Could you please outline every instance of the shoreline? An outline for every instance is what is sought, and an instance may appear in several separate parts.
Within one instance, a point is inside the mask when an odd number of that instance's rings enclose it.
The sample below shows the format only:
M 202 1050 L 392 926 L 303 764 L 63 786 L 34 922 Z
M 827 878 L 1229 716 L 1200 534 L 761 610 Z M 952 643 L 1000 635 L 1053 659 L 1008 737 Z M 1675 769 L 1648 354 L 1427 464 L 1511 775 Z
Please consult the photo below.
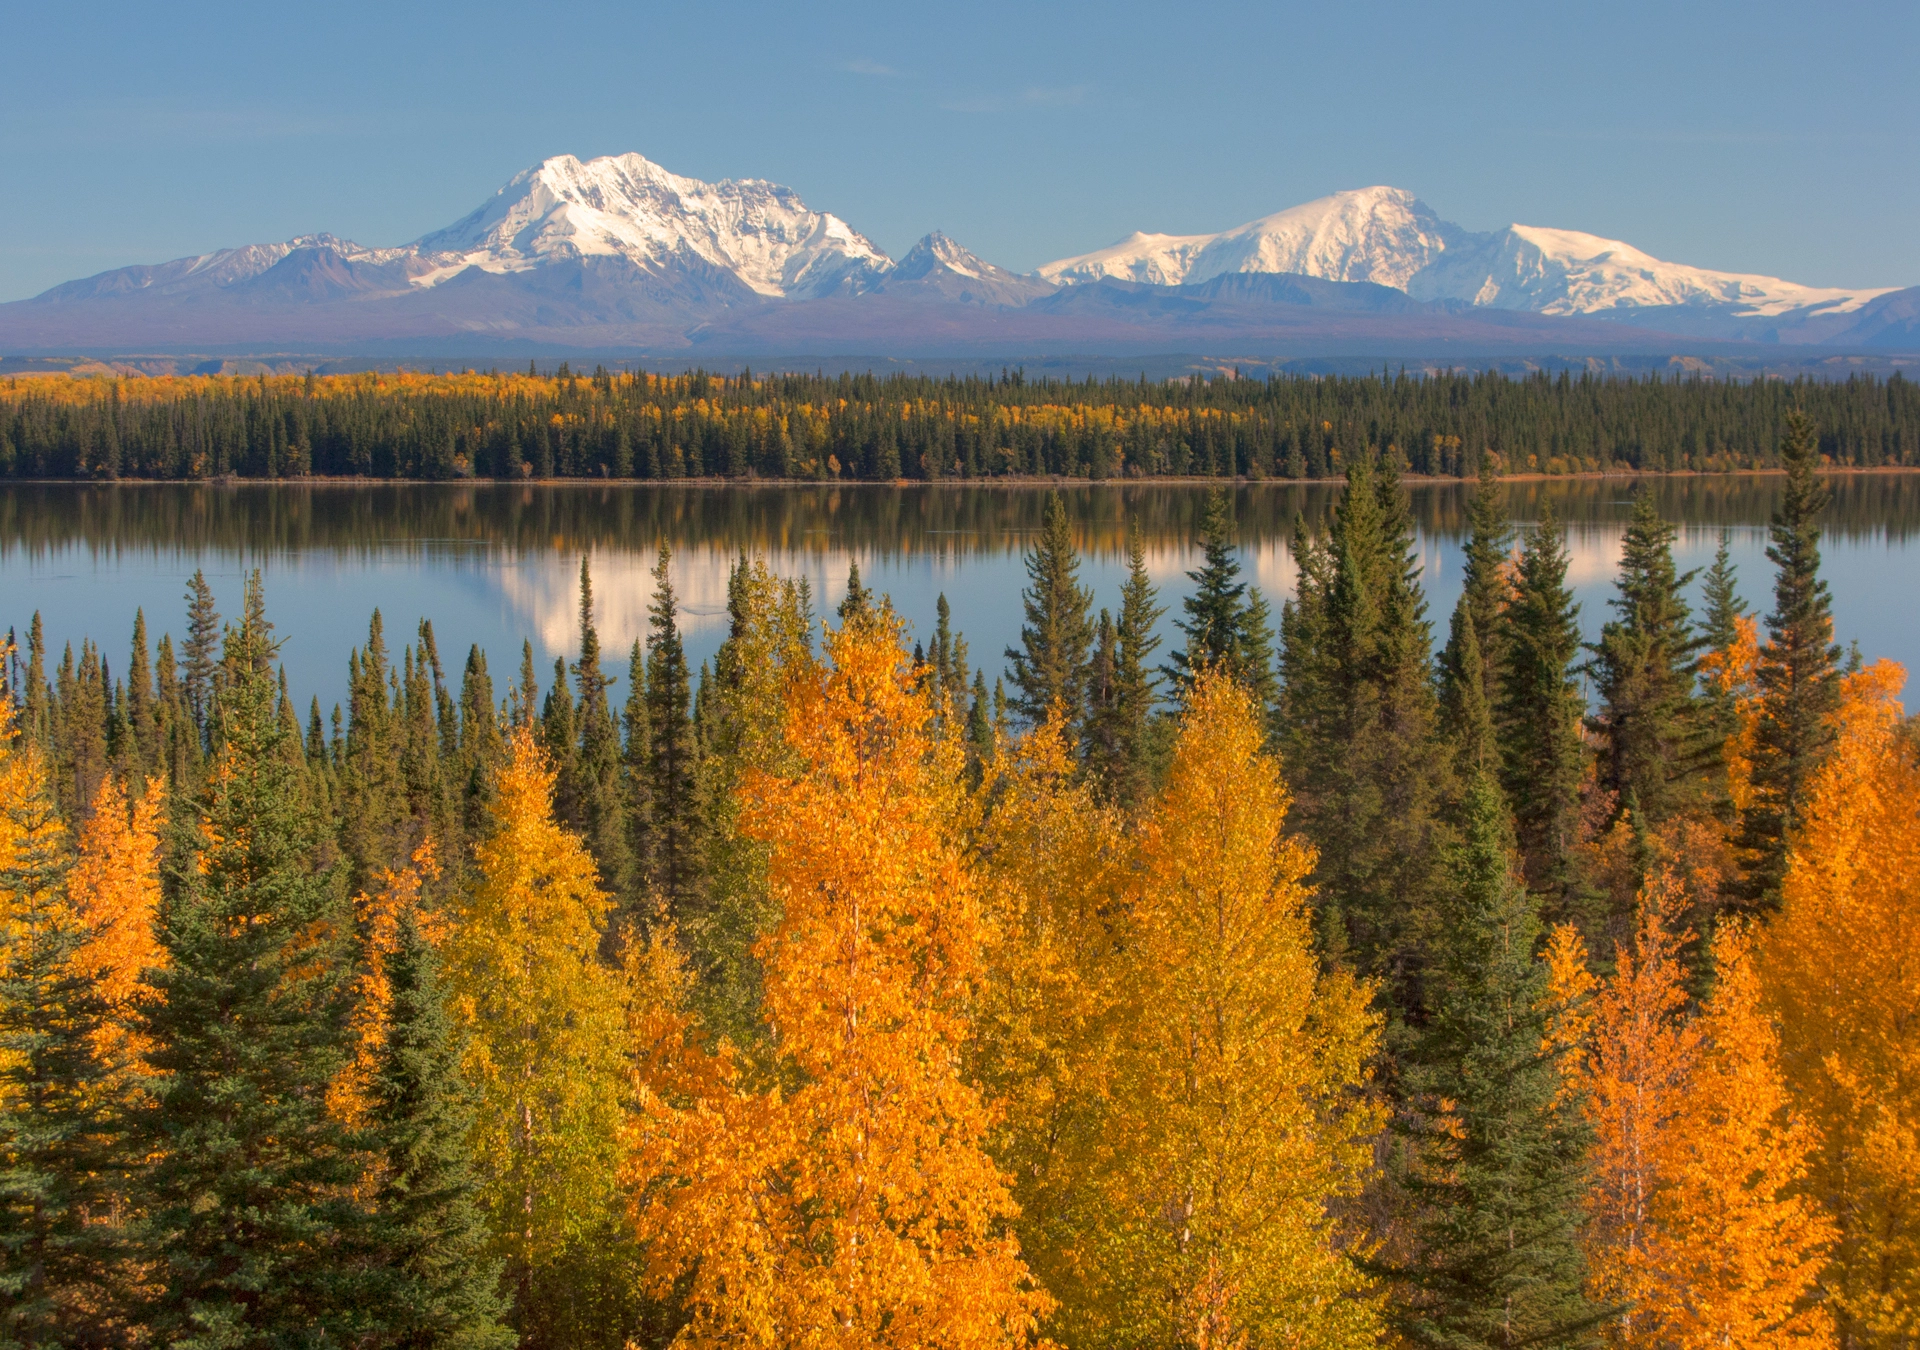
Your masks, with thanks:
M 6 486 L 66 486 L 107 488 L 182 487 L 229 488 L 252 487 L 391 487 L 690 488 L 806 488 L 1049 489 L 1172 486 L 1294 487 L 1345 486 L 1338 475 L 1319 478 L 1168 476 L 1093 479 L 1065 476 L 998 475 L 978 478 L 910 479 L 836 479 L 750 477 L 615 478 L 514 478 L 470 477 L 447 479 L 346 476 L 259 477 L 226 475 L 208 478 L 25 478 L 0 480 Z M 1595 471 L 1561 474 L 1533 472 L 1498 475 L 1497 483 L 1632 481 L 1642 479 L 1710 479 L 1784 477 L 1785 469 Z M 1820 477 L 1920 474 L 1920 464 L 1875 467 L 1827 466 L 1816 471 Z M 1473 485 L 1478 479 L 1449 476 L 1402 474 L 1403 485 Z

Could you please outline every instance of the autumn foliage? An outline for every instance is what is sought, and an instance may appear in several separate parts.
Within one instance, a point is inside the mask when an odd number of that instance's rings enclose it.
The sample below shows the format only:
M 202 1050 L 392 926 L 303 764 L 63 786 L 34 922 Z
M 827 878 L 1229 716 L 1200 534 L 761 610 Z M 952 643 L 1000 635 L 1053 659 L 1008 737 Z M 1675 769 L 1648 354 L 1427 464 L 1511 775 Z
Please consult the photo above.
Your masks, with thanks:
M 633 1176 L 646 1203 L 635 1206 L 661 1288 L 686 1280 L 687 1345 L 985 1347 L 1026 1343 L 1049 1301 L 1030 1281 L 1007 1223 L 1014 1213 L 1005 1178 L 984 1151 L 990 1109 L 959 1071 L 985 935 L 978 885 L 950 826 L 959 786 L 954 747 L 929 736 L 930 700 L 914 690 L 891 623 L 851 624 L 829 638 L 826 667 L 797 673 L 787 689 L 788 738 L 803 767 L 793 777 L 757 774 L 746 783 L 746 832 L 770 845 L 769 883 L 782 918 L 756 949 L 765 969 L 764 1016 L 777 1048 L 770 1082 L 754 1081 L 722 1046 L 719 1064 L 689 1101 L 646 1092 Z

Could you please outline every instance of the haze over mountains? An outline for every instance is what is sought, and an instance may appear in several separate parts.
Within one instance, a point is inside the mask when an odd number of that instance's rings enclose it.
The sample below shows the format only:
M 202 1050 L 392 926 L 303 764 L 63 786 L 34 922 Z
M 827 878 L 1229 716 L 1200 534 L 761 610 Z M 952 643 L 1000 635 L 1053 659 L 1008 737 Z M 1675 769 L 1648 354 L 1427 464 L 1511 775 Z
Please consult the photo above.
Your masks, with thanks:
M 584 161 L 558 155 L 518 175 L 469 215 L 406 246 L 373 248 L 322 233 L 101 273 L 0 308 L 0 347 L 16 352 L 428 348 L 484 352 L 530 346 L 669 354 L 1029 354 L 1195 350 L 1445 353 L 1678 351 L 1700 343 L 1786 343 L 1858 350 L 1920 350 L 1920 288 L 1826 289 L 1660 261 L 1624 243 L 1574 231 L 1517 225 L 1480 234 L 1446 222 L 1412 194 L 1386 186 L 1342 192 L 1213 235 L 1144 234 L 1019 275 L 985 261 L 936 231 L 895 262 L 843 218 L 810 208 L 793 190 L 760 180 L 696 181 L 631 154 Z

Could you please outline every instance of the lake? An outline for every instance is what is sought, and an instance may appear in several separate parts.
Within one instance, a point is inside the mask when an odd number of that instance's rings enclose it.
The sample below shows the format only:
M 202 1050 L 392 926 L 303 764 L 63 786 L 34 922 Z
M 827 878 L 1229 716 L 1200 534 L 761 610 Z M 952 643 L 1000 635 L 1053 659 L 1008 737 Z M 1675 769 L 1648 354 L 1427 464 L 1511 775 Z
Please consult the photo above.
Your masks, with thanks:
M 821 614 L 839 602 L 851 561 L 925 639 L 943 592 L 976 664 L 996 673 L 1021 624 L 1022 552 L 1038 529 L 1046 490 L 1035 486 L 765 486 L 302 484 L 30 484 L 0 488 L 0 621 L 24 634 L 34 611 L 42 613 L 53 667 L 64 644 L 94 637 L 115 673 L 124 669 L 135 608 L 144 607 L 152 637 L 183 634 L 186 579 L 203 568 L 226 615 L 237 613 L 244 576 L 259 566 L 297 700 L 344 698 L 348 648 L 364 643 L 371 610 L 381 608 L 395 657 L 424 617 L 432 620 L 443 660 L 455 676 L 470 643 L 481 645 L 502 690 L 530 639 L 544 679 L 577 642 L 577 576 L 582 555 L 592 566 L 603 647 L 620 658 L 645 628 L 656 549 L 669 541 L 690 660 L 708 660 L 724 636 L 727 568 L 742 552 L 764 557 L 777 573 L 809 579 Z M 1785 480 L 1777 475 L 1731 475 L 1512 482 L 1503 491 L 1516 526 L 1536 520 L 1547 501 L 1568 525 L 1572 581 L 1589 638 L 1603 622 L 1632 492 L 1644 482 L 1680 530 L 1676 551 L 1681 569 L 1705 568 L 1726 532 L 1750 608 L 1769 608 L 1772 569 L 1764 558 L 1766 522 Z M 1835 474 L 1822 549 L 1840 641 L 1912 666 L 1920 659 L 1920 474 Z M 1139 523 L 1171 626 L 1199 553 L 1194 542 L 1208 489 L 1200 484 L 1063 485 L 1097 604 L 1117 609 L 1129 523 Z M 1322 522 L 1339 494 L 1336 485 L 1284 483 L 1231 487 L 1245 569 L 1279 604 L 1295 577 L 1287 542 L 1297 516 Z M 1431 621 L 1439 641 L 1460 587 L 1460 551 L 1471 484 L 1415 484 L 1410 487 Z

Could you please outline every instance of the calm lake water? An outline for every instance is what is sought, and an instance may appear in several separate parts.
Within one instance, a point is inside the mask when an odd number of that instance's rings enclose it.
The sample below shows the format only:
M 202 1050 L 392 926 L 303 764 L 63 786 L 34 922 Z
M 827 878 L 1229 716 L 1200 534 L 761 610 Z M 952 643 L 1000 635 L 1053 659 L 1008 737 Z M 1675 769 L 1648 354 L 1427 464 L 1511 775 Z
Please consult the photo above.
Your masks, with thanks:
M 0 625 L 24 631 L 40 611 L 55 662 L 63 645 L 93 637 L 116 672 L 123 670 L 136 606 L 144 608 L 152 637 L 184 630 L 183 588 L 196 567 L 206 570 L 224 614 L 237 611 L 244 576 L 259 566 L 298 702 L 343 698 L 348 648 L 364 643 L 371 610 L 381 609 L 395 657 L 424 617 L 432 621 L 444 663 L 456 673 L 470 643 L 483 647 L 501 690 L 517 665 L 522 639 L 531 639 L 544 679 L 577 641 L 576 579 L 583 554 L 591 560 L 603 646 L 620 655 L 644 632 L 655 552 L 663 539 L 675 547 L 674 579 L 692 661 L 709 659 L 724 635 L 726 572 L 741 552 L 764 557 L 779 574 L 809 578 L 821 614 L 838 604 L 853 560 L 870 586 L 889 593 L 920 639 L 932 633 L 937 595 L 945 593 L 976 664 L 995 674 L 1019 632 L 1022 553 L 1039 526 L 1045 490 L 1031 487 L 760 487 L 115 484 L 0 487 Z M 1836 475 L 1822 550 L 1841 642 L 1857 641 L 1865 656 L 1920 663 L 1920 475 Z M 1182 485 L 1064 487 L 1098 606 L 1117 607 L 1129 522 L 1140 523 L 1171 623 L 1188 583 L 1206 488 Z M 1784 480 L 1769 475 L 1645 479 L 1679 532 L 1681 568 L 1705 568 L 1726 531 L 1749 606 L 1764 613 L 1771 595 L 1764 528 Z M 1570 528 L 1571 576 L 1590 638 L 1604 619 L 1634 479 L 1511 483 L 1505 496 L 1515 524 L 1533 522 L 1547 501 Z M 1278 603 L 1294 584 L 1288 541 L 1296 516 L 1322 522 L 1338 488 L 1288 484 L 1233 488 L 1245 570 Z M 1460 585 L 1460 551 L 1470 484 L 1411 487 L 1432 626 L 1441 641 Z

